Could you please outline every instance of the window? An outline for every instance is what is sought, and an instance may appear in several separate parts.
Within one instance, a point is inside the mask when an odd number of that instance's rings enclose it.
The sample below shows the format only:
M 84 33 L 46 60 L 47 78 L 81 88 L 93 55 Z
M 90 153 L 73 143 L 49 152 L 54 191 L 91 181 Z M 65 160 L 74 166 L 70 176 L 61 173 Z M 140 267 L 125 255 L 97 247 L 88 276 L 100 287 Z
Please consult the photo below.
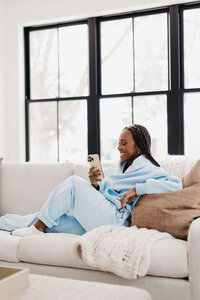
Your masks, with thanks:
M 133 114 L 134 123 L 143 124 L 149 131 L 151 135 L 151 146 L 152 152 L 156 156 L 163 155 L 167 155 L 167 99 L 166 95 L 151 95 L 149 96 L 137 96 L 133 98 L 133 108 L 134 116 Z
M 118 156 L 118 152 L 116 148 L 117 148 L 119 136 L 123 128 L 132 124 L 133 117 L 132 114 L 132 97 L 119 97 L 121 98 L 116 98 L 100 99 L 100 113 L 101 135 L 101 152 L 102 160 L 117 160 Z M 114 112 L 112 111 L 114 106 Z
M 108 160 L 117 158 L 118 156 L 116 149 L 119 135 L 123 128 L 133 123 L 138 123 L 142 124 L 148 128 L 152 137 L 152 150 L 154 155 L 167 154 L 167 110 L 168 72 L 168 14 L 166 12 L 158 14 L 138 16 L 133 16 L 126 18 L 117 18 L 100 22 L 101 37 L 100 41 L 101 45 L 101 60 L 102 96 L 100 100 L 101 147 L 101 151 L 102 159 Z
M 31 93 L 30 96 L 32 100 L 40 99 L 55 98 L 58 96 L 58 54 L 57 33 L 57 29 L 51 29 L 47 30 L 42 30 L 34 31 L 30 33 L 30 86 Z
M 123 93 L 129 92 L 133 91 L 133 46 L 132 23 L 132 18 L 127 19 L 113 20 L 109 21 L 105 21 L 100 23 L 101 33 L 101 53 L 102 85 L 102 94 Z
M 184 111 L 185 131 L 185 151 L 186 155 L 191 155 L 199 156 L 200 152 L 200 133 L 199 135 L 200 121 L 199 115 L 200 109 L 200 93 L 186 93 L 184 96 Z
M 200 8 L 196 8 L 198 9 L 192 9 L 184 10 L 183 16 L 184 24 L 184 80 L 184 87 L 187 88 L 195 88 L 200 87 L 200 62 L 199 58 L 200 48 Z
M 200 126 L 199 116 L 200 104 L 200 62 L 199 58 L 200 48 L 200 8 L 196 7 L 190 9 L 183 9 L 183 37 L 184 71 L 183 77 L 184 87 L 184 135 L 185 155 L 194 155 L 199 156 L 200 152 L 200 136 L 198 130 Z
M 82 161 L 86 161 L 87 155 L 87 100 L 81 100 L 73 101 L 67 100 L 69 101 L 60 101 L 59 104 L 59 153 L 60 161 L 66 161 L 66 157 L 68 161 L 73 161 L 77 162 Z
M 157 9 L 141 12 L 132 12 L 122 15 L 92 18 L 82 21 L 45 26 L 25 28 L 26 100 L 26 160 L 37 161 L 66 161 L 81 162 L 86 161 L 88 153 L 100 153 L 102 160 L 118 160 L 117 146 L 119 134 L 124 127 L 134 123 L 140 123 L 147 127 L 152 137 L 152 151 L 155 156 L 166 154 L 198 154 L 198 144 L 196 135 L 191 134 L 199 124 L 197 111 L 199 107 L 200 83 L 200 65 L 198 57 L 200 50 L 200 4 L 174 5 L 161 9 Z
M 57 158 L 57 106 L 56 102 L 37 102 L 33 103 L 32 101 L 29 106 L 29 120 L 30 146 L 31 144 L 30 151 L 30 160 L 33 161 L 56 162 Z
M 42 28 L 35 30 L 30 30 L 28 34 L 30 51 L 30 98 L 28 94 L 28 116 L 29 144 L 29 159 L 32 161 L 45 161 L 49 162 L 60 161 L 86 161 L 87 155 L 87 98 L 89 94 L 89 64 L 88 41 L 88 24 L 73 24 L 64 27 Z
M 135 76 L 135 91 L 138 92 L 153 91 L 157 91 L 168 90 L 168 38 L 167 13 L 138 17 L 134 17 L 134 44 Z

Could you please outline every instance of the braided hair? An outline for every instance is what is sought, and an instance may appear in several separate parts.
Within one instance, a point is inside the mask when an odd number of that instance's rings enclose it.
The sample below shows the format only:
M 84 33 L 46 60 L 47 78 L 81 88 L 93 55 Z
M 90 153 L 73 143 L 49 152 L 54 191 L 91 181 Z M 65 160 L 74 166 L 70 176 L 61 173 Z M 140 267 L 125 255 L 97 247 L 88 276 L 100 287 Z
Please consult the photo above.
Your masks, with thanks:
M 159 167 L 161 167 L 160 166 L 156 160 L 153 157 L 151 153 L 151 138 L 149 133 L 147 129 L 143 126 L 138 124 L 134 124 L 133 126 L 125 127 L 124 130 L 129 130 L 131 133 L 136 145 L 138 146 L 141 152 L 141 154 L 145 154 L 146 157 L 155 165 Z

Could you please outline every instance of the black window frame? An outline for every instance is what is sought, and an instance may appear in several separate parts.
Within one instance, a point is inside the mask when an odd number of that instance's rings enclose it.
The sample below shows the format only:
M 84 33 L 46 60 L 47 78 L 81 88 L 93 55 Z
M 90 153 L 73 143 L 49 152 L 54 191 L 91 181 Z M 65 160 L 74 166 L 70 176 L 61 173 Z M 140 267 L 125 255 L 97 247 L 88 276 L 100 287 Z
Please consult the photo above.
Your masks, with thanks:
M 39 102 L 43 103 L 44 102 L 57 102 L 57 161 L 59 161 L 59 132 L 58 125 L 59 127 L 58 116 L 58 106 L 60 101 L 87 100 L 88 103 L 91 102 L 89 98 L 90 98 L 90 90 L 88 96 L 79 96 L 71 97 L 73 96 L 65 97 L 60 97 L 44 99 L 31 99 L 31 95 L 30 68 L 30 44 L 29 33 L 33 31 L 37 31 L 42 30 L 59 28 L 69 26 L 74 26 L 82 24 L 89 24 L 90 20 L 83 20 L 75 21 L 71 22 L 59 23 L 49 25 L 25 27 L 24 30 L 24 40 L 25 62 L 25 145 L 26 143 L 25 149 L 26 161 L 30 161 L 30 139 L 29 134 L 30 136 L 29 123 L 29 104 Z M 93 57 L 89 58 L 89 70 L 93 62 L 91 60 Z M 90 81 L 89 88 L 94 85 Z M 91 37 L 92 33 L 89 32 L 89 40 Z M 91 122 L 88 116 L 88 123 Z M 88 133 L 88 142 L 89 140 L 89 131 Z M 89 41 L 89 46 L 91 43 Z M 89 105 L 86 106 L 89 107 Z M 89 117 L 89 112 L 88 115 Z
M 99 103 L 100 99 L 129 96 L 133 99 L 134 96 L 146 96 L 150 95 L 163 94 L 167 95 L 167 113 L 168 145 L 168 154 L 184 154 L 184 125 L 183 96 L 185 92 L 199 92 L 200 88 L 192 89 L 184 89 L 184 77 L 183 28 L 183 10 L 200 7 L 200 3 L 190 4 L 186 4 L 174 5 L 158 8 L 107 16 L 97 17 L 71 22 L 59 23 L 50 25 L 26 27 L 24 29 L 25 61 L 25 135 L 26 161 L 30 160 L 29 118 L 29 104 L 32 102 L 57 101 L 78 100 L 87 99 L 88 127 L 88 153 L 96 153 L 100 154 L 100 116 Z M 118 94 L 112 94 L 102 95 L 101 90 L 101 56 L 100 25 L 101 21 L 132 17 L 149 15 L 162 13 L 168 12 L 168 23 L 169 55 L 168 59 L 169 71 L 169 89 L 164 91 L 137 92 Z M 29 33 L 34 30 L 48 29 L 53 28 L 79 24 L 88 23 L 89 43 L 89 95 L 81 97 L 71 97 L 48 99 L 44 99 L 30 100 L 30 48 Z M 59 150 L 58 152 L 58 162 L 59 160 Z

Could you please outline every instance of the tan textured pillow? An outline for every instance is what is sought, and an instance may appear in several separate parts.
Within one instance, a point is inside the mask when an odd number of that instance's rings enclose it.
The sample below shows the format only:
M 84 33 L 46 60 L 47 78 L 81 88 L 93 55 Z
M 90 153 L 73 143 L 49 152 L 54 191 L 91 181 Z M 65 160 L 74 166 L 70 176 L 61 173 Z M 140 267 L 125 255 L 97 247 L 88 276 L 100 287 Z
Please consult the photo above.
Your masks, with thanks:
M 0 166 L 1 164 L 3 159 L 4 158 L 0 157 Z
M 183 186 L 185 188 L 193 185 L 199 182 L 200 182 L 200 161 L 199 159 L 196 163 L 189 172 L 189 173 L 184 176 L 182 180 Z
M 145 227 L 150 229 L 154 229 L 158 230 L 162 232 L 167 232 L 177 238 L 183 239 L 187 239 L 188 230 L 191 223 L 195 218 L 200 217 L 200 182 L 195 184 L 182 190 L 165 193 L 147 195 L 143 195 L 136 204 L 132 211 L 131 226 L 135 225 L 140 228 Z

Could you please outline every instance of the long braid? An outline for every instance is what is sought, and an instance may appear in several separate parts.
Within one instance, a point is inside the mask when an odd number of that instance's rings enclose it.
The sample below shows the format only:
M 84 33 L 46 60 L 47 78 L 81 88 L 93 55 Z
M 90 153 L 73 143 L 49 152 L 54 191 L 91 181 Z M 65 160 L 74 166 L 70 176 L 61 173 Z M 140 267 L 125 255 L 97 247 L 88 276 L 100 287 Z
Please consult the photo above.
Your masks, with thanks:
M 146 157 L 155 165 L 159 167 L 160 166 L 158 162 L 154 159 L 151 153 L 151 138 L 149 133 L 147 129 L 143 126 L 138 124 L 134 124 L 135 125 L 127 127 L 123 128 L 126 129 L 130 131 L 135 142 L 135 143 L 139 148 L 141 152 L 141 154 L 145 154 Z

